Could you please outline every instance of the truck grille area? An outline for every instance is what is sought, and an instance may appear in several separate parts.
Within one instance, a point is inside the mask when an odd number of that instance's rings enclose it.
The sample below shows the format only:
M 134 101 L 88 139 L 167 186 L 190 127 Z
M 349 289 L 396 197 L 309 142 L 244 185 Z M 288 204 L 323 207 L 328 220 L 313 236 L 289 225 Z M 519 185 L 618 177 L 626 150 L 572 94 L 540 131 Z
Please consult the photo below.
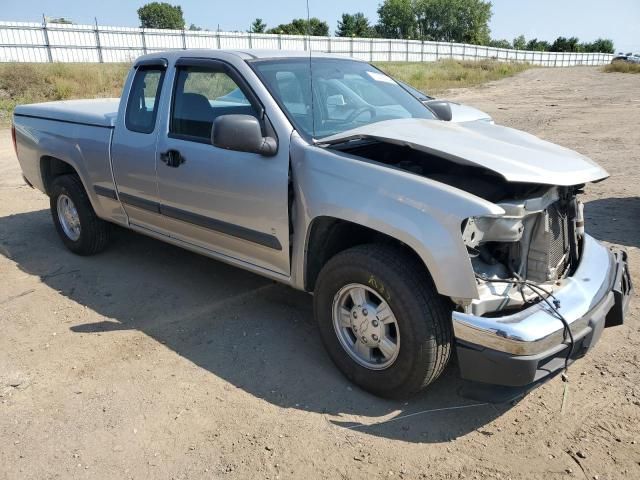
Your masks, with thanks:
M 544 282 L 560 278 L 568 265 L 570 254 L 570 238 L 567 212 L 563 210 L 559 202 L 555 202 L 537 217 L 527 257 L 527 278 L 533 281 Z

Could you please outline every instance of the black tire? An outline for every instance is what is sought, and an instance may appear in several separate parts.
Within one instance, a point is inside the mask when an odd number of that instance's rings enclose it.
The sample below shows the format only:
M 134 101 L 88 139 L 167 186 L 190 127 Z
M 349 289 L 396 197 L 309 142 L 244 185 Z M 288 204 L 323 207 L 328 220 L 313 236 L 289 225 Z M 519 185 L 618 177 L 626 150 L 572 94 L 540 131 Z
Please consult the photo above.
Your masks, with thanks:
M 314 311 L 324 345 L 333 361 L 346 377 L 365 390 L 382 397 L 393 398 L 405 398 L 420 391 L 439 377 L 448 363 L 452 352 L 451 305 L 449 301 L 438 294 L 430 277 L 423 264 L 399 248 L 389 245 L 369 244 L 354 247 L 336 255 L 322 269 L 317 280 L 314 295 Z M 352 359 L 342 346 L 335 331 L 332 318 L 333 300 L 338 290 L 351 283 L 358 283 L 369 286 L 386 300 L 394 314 L 400 331 L 400 348 L 396 360 L 384 370 L 372 370 L 362 366 Z
M 50 208 L 55 227 L 65 246 L 74 253 L 81 255 L 92 255 L 103 251 L 109 242 L 110 224 L 97 217 L 82 183 L 76 175 L 62 175 L 54 179 L 51 187 L 50 200 Z M 80 222 L 80 237 L 75 241 L 66 234 L 60 222 L 57 209 L 58 197 L 62 194 L 68 196 L 75 206 Z

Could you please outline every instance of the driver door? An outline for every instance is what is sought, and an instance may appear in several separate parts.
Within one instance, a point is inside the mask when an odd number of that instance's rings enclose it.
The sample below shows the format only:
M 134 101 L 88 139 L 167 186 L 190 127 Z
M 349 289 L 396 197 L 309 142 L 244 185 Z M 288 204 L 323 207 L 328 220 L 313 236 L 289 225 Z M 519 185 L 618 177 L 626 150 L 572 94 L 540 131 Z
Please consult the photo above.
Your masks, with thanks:
M 264 109 L 255 95 L 235 69 L 222 61 L 184 58 L 177 61 L 173 75 L 173 91 L 170 111 L 165 119 L 167 135 L 159 135 L 156 164 L 161 213 L 165 218 L 165 226 L 172 237 L 216 253 L 223 257 L 263 268 L 284 275 L 289 275 L 288 172 L 289 166 L 288 139 L 280 139 L 278 154 L 268 157 L 259 154 L 227 150 L 215 147 L 210 142 L 212 125 L 215 118 L 229 114 L 253 115 L 265 124 Z

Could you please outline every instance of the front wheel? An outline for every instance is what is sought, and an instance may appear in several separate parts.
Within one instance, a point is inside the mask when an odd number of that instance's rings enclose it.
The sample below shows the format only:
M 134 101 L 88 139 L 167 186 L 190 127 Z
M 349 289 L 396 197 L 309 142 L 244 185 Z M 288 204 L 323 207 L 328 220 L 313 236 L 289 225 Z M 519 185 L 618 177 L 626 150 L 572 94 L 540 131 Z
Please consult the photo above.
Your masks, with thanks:
M 80 179 L 74 175 L 64 175 L 55 178 L 52 184 L 50 199 L 50 208 L 54 224 L 58 233 L 66 247 L 73 252 L 80 255 L 90 255 L 98 253 L 106 247 L 109 239 L 110 225 L 105 221 L 98 218 L 91 204 Z
M 314 294 L 314 311 L 323 342 L 335 364 L 352 381 L 364 389 L 377 395 L 393 398 L 402 398 L 419 391 L 439 377 L 449 360 L 451 353 L 451 309 L 447 300 L 438 294 L 426 270 L 405 252 L 393 246 L 371 244 L 354 247 L 335 256 L 326 264 L 319 275 Z

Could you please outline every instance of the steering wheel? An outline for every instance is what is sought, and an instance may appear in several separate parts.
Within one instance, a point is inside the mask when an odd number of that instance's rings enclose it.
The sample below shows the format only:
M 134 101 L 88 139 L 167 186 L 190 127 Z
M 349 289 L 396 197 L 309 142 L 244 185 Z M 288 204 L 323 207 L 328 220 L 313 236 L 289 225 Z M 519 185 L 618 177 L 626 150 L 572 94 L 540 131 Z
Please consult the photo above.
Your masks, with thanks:
M 347 123 L 349 123 L 353 121 L 357 118 L 363 113 L 368 112 L 371 114 L 371 119 L 375 118 L 376 114 L 376 109 L 372 106 L 366 105 L 368 106 L 363 106 L 358 108 L 354 110 L 354 112 L 350 115 L 342 122 Z

